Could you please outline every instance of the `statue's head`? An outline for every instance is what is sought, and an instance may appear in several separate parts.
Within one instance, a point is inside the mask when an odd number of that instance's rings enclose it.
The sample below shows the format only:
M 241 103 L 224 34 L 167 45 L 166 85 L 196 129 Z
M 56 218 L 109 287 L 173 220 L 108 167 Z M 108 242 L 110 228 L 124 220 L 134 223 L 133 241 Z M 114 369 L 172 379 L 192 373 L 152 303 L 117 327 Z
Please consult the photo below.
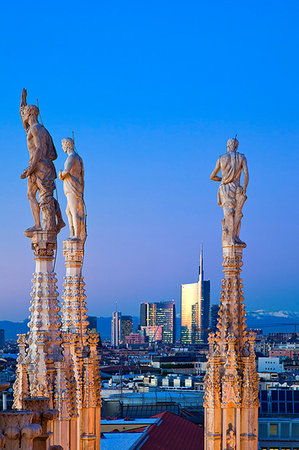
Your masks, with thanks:
M 68 151 L 68 150 L 70 151 L 74 150 L 74 142 L 72 138 L 65 138 L 61 140 L 63 150 L 66 154 Z
M 21 108 L 21 114 L 23 121 L 27 122 L 29 119 L 29 118 L 33 117 L 37 120 L 39 113 L 39 109 L 37 106 L 33 105 L 26 105 Z
M 228 152 L 238 151 L 237 150 L 239 145 L 239 141 L 235 138 L 232 138 L 227 141 L 227 145 L 226 147 Z

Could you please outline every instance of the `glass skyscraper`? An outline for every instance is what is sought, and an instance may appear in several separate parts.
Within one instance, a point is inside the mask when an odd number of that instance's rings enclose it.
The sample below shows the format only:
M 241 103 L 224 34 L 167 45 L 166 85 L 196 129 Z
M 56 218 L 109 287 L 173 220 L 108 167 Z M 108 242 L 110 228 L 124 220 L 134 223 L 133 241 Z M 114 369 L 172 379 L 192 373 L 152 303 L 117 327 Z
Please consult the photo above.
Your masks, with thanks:
M 121 337 L 121 313 L 116 311 L 117 312 L 113 312 L 112 316 L 111 327 L 111 346 L 116 347 L 118 347 L 120 343 Z
M 175 342 L 176 332 L 176 326 L 175 304 L 174 300 L 166 302 L 148 303 L 141 303 L 140 308 L 140 326 L 149 327 L 159 327 L 161 324 L 163 332 L 162 337 L 162 342 L 167 344 L 171 344 Z
M 121 343 L 124 343 L 125 341 L 125 337 L 131 335 L 129 334 L 133 332 L 133 321 L 132 316 L 128 315 L 122 315 L 121 318 Z
M 203 251 L 201 247 L 199 274 L 199 277 L 197 283 L 181 284 L 181 340 L 182 344 L 186 344 L 206 342 L 208 337 L 210 321 L 210 281 L 204 281 L 203 260 Z

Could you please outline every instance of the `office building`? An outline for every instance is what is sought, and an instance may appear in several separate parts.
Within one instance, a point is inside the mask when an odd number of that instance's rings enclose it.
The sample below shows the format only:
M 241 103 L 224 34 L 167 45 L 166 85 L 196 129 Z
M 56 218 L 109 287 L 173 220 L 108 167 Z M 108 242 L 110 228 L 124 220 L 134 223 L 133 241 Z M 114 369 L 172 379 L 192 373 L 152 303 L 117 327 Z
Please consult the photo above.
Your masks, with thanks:
M 142 303 L 140 306 L 140 327 L 162 327 L 162 342 L 166 344 L 171 344 L 175 342 L 176 331 L 175 316 L 175 305 L 174 300 L 166 302 L 146 303 Z
M 182 344 L 188 344 L 206 342 L 208 337 L 210 322 L 210 281 L 204 281 L 203 258 L 203 250 L 201 247 L 200 259 L 199 274 L 198 281 L 194 283 L 184 284 L 181 285 L 181 340 Z
M 121 313 L 119 312 L 113 312 L 111 326 L 111 345 L 114 347 L 118 347 L 120 343 L 121 337 Z
M 121 343 L 125 343 L 125 339 L 127 335 L 128 337 L 132 332 L 133 334 L 133 321 L 132 316 L 128 315 L 125 315 L 121 316 Z
M 148 337 L 149 343 L 158 342 L 159 342 L 163 340 L 163 329 L 162 325 L 157 325 L 159 326 L 141 326 L 141 334 L 145 336 L 146 337 Z

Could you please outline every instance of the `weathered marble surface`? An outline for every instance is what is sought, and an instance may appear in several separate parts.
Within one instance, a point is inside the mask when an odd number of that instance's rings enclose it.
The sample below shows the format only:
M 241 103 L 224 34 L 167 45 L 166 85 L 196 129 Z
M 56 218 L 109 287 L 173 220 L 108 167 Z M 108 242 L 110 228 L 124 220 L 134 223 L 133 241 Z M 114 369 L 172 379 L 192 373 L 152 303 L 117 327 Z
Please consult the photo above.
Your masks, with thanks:
M 222 242 L 223 246 L 237 244 L 244 244 L 239 237 L 241 222 L 243 216 L 242 211 L 243 206 L 247 198 L 246 193 L 249 180 L 249 176 L 246 157 L 237 151 L 239 143 L 237 138 L 227 140 L 227 153 L 220 156 L 216 163 L 215 168 L 210 176 L 211 180 L 221 182 L 218 191 L 218 205 L 223 208 L 224 218 L 222 221 Z M 243 186 L 240 183 L 242 171 L 244 175 Z M 217 175 L 221 169 L 221 177 Z
M 58 157 L 51 136 L 44 126 L 38 122 L 39 108 L 34 105 L 27 105 L 27 91 L 23 88 L 21 103 L 20 112 L 24 128 L 27 135 L 27 145 L 30 157 L 28 166 L 21 175 L 21 179 L 27 178 L 27 194 L 34 220 L 34 225 L 25 231 L 25 236 L 32 238 L 34 231 L 50 231 L 58 233 L 65 224 L 62 218 L 60 208 L 58 202 L 53 195 L 55 188 L 56 171 L 53 161 Z M 39 202 L 35 199 L 38 192 Z M 41 212 L 42 221 L 40 217 Z
M 74 141 L 70 138 L 66 138 L 62 140 L 62 147 L 64 151 L 68 156 L 65 163 L 64 170 L 59 172 L 59 178 L 64 182 L 64 191 L 67 198 L 67 205 L 66 212 L 68 219 L 70 231 L 70 239 L 73 239 L 85 241 L 86 237 L 85 210 L 83 194 L 84 194 L 84 168 L 82 159 L 74 149 Z

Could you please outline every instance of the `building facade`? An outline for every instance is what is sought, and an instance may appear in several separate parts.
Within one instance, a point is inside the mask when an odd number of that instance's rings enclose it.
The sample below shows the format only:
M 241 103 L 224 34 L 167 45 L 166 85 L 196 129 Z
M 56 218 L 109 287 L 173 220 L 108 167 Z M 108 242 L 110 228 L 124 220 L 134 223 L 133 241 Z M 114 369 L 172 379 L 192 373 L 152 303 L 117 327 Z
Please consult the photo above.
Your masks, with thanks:
M 156 326 L 141 326 L 141 333 L 146 337 L 148 337 L 149 343 L 157 342 L 161 342 L 163 339 L 163 327 L 160 325 Z
M 133 334 L 133 321 L 132 316 L 128 315 L 125 315 L 121 316 L 121 343 L 125 343 L 125 339 L 127 335 L 128 337 L 132 332 Z
M 140 327 L 162 327 L 162 342 L 166 344 L 172 344 L 175 342 L 176 332 L 176 324 L 175 303 L 173 299 L 172 301 L 152 303 L 142 303 L 140 306 Z
M 199 276 L 198 281 L 194 283 L 184 284 L 181 285 L 181 342 L 184 344 L 188 344 L 206 342 L 208 336 L 210 324 L 210 281 L 204 281 L 203 258 L 203 250 L 201 249 L 200 259 Z
M 114 347 L 118 347 L 120 343 L 121 337 L 121 313 L 119 312 L 113 312 L 112 316 L 111 329 L 111 345 Z
M 259 413 L 259 448 L 262 450 L 299 450 L 299 391 L 288 389 L 268 389 L 259 391 L 259 398 L 260 402 Z

